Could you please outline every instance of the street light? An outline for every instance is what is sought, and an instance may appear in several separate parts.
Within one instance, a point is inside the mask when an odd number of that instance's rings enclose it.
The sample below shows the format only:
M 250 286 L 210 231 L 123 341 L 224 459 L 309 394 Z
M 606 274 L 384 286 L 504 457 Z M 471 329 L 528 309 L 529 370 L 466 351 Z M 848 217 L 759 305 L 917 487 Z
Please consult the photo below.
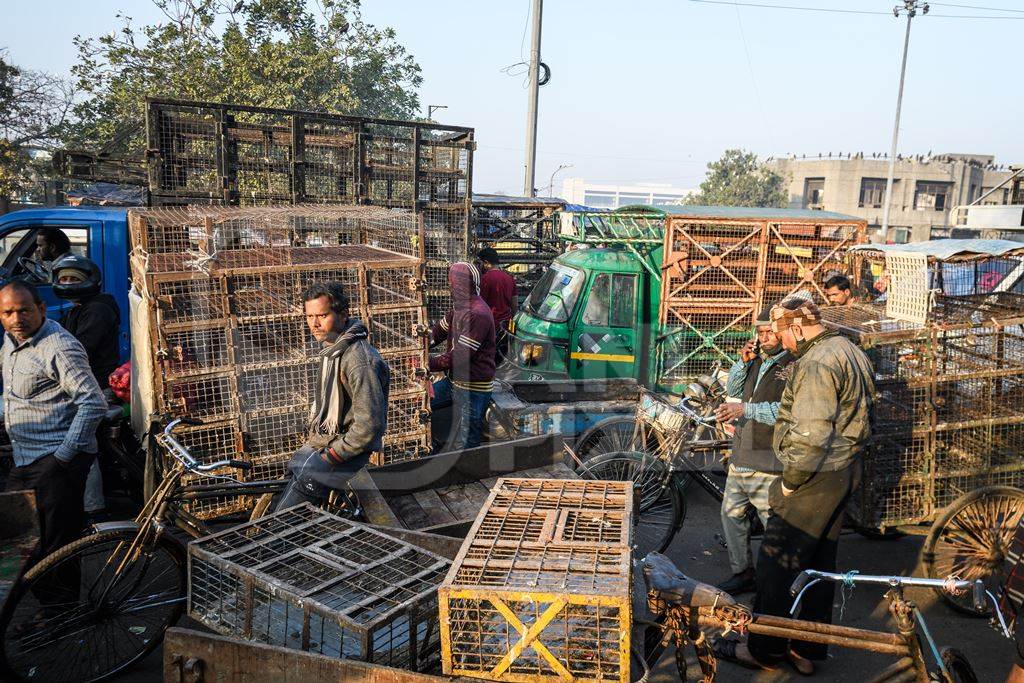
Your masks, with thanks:
M 560 164 L 553 172 L 550 177 L 547 194 L 548 198 L 552 196 L 553 188 L 553 183 L 555 175 L 559 172 L 565 169 L 573 167 L 575 165 L 571 164 Z
M 449 107 L 445 105 L 428 105 L 428 118 L 427 116 L 428 121 L 433 121 L 433 111 L 440 109 L 446 109 Z
M 890 208 L 895 169 L 900 119 L 911 24 L 913 18 L 919 9 L 926 15 L 929 10 L 929 5 L 918 0 L 904 0 L 902 7 L 898 6 L 893 8 L 894 15 L 898 18 L 901 11 L 907 15 L 907 21 L 899 84 L 896 110 L 885 195 L 883 213 L 883 220 L 881 232 L 882 243 L 886 243 L 888 239 Z

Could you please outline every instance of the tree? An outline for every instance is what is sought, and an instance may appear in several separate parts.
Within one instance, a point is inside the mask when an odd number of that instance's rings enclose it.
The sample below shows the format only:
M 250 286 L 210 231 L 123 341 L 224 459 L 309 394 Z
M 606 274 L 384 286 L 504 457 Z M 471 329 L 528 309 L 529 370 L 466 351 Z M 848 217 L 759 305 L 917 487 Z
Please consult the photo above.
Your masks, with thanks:
M 38 172 L 38 165 L 34 164 L 30 153 L 35 150 L 51 150 L 66 130 L 72 105 L 73 91 L 65 81 L 49 74 L 24 69 L 10 63 L 0 51 L 0 206 L 0 213 L 5 212 L 11 196 L 27 189 Z
M 756 154 L 737 149 L 731 149 L 725 151 L 719 160 L 709 163 L 705 179 L 700 186 L 700 191 L 688 197 L 686 204 L 764 207 L 785 207 L 788 203 L 784 177 L 760 163 Z
M 79 119 L 67 141 L 74 145 L 103 143 L 106 151 L 120 153 L 142 149 L 145 96 L 154 96 L 323 111 L 389 118 L 411 119 L 419 109 L 417 90 L 422 80 L 418 64 L 397 41 L 391 28 L 380 29 L 363 21 L 357 0 L 319 0 L 315 12 L 302 0 L 152 0 L 167 20 L 137 28 L 129 16 L 119 15 L 123 22 L 121 29 L 96 38 L 75 37 L 80 59 L 72 71 L 85 98 L 74 109 Z

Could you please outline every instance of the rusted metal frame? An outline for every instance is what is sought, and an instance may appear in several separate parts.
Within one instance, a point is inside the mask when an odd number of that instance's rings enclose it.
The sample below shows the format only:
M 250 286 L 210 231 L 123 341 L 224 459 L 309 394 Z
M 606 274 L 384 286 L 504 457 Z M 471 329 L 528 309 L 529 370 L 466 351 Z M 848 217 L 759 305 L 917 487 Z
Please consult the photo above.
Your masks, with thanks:
M 718 330 L 709 337 L 693 326 L 684 316 L 680 315 L 680 317 L 683 321 L 685 326 L 695 333 L 702 341 L 702 345 L 688 354 L 669 368 L 662 370 L 663 374 L 670 373 L 685 363 L 702 349 L 709 348 L 713 349 L 719 353 L 724 359 L 730 359 L 729 355 L 712 343 L 708 344 L 708 339 L 713 340 L 722 334 L 730 327 L 740 321 L 744 316 L 751 315 L 756 315 L 756 303 L 742 307 L 744 310 L 726 326 Z M 680 331 L 663 335 L 663 340 L 682 332 L 682 328 Z M 721 312 L 721 309 L 711 309 L 717 312 Z M 731 314 L 736 310 L 726 313 Z
M 767 284 L 768 245 L 769 241 L 768 226 L 766 222 L 761 227 L 758 242 L 758 253 L 755 286 L 755 316 L 757 307 L 761 307 L 766 306 Z
M 812 268 L 808 269 L 803 264 L 796 256 L 793 249 L 785 239 L 778 228 L 781 223 L 773 223 L 768 225 L 786 248 L 788 253 L 795 263 L 802 274 L 802 279 L 807 282 L 813 285 L 815 289 L 822 298 L 826 298 L 824 292 L 818 282 L 814 279 L 813 275 L 842 248 L 850 242 L 852 237 L 856 235 L 844 237 L 839 243 L 834 245 L 829 253 L 818 261 Z M 833 240 L 825 238 L 818 238 L 827 244 L 833 243 Z M 820 224 L 823 226 L 835 227 L 835 224 Z
M 666 234 L 670 235 L 670 230 L 675 230 L 677 222 L 683 224 L 678 228 L 681 235 L 708 258 L 709 263 L 683 283 L 667 292 L 670 297 L 674 297 L 679 292 L 690 286 L 702 275 L 713 268 L 721 269 L 727 276 L 735 282 L 755 300 L 758 300 L 757 294 L 753 292 L 741 281 L 737 278 L 721 263 L 722 259 L 754 237 L 764 225 L 738 221 L 730 222 L 723 221 L 719 224 L 740 227 L 756 226 L 753 232 L 749 233 L 739 241 L 720 254 L 714 256 L 707 252 L 693 236 L 686 231 L 685 226 L 691 226 L 698 222 L 692 221 L 677 221 L 673 220 L 671 229 L 666 228 Z M 670 237 L 666 247 L 666 256 L 670 259 L 667 267 L 675 266 L 682 276 L 682 270 L 678 263 L 684 260 L 690 260 L 688 256 L 684 258 L 671 259 L 669 255 L 676 252 L 670 248 L 673 241 Z M 700 225 L 706 222 L 700 220 Z
M 305 119 L 300 115 L 291 115 L 290 120 L 290 128 L 291 138 L 290 145 L 291 167 L 290 180 L 292 195 L 292 202 L 296 204 L 302 203 L 306 200 L 305 179 Z

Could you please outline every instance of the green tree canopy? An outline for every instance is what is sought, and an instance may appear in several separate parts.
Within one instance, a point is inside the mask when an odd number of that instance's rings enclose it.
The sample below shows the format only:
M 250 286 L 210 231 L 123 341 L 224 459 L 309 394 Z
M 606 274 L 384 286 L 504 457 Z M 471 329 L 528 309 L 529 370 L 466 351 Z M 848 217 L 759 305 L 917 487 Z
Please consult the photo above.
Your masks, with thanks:
M 74 109 L 77 119 L 67 140 L 72 145 L 104 145 L 106 151 L 121 152 L 141 149 L 145 96 L 217 101 L 251 105 L 328 111 L 387 118 L 412 118 L 419 109 L 417 90 L 422 80 L 419 66 L 398 42 L 391 28 L 380 29 L 363 21 L 357 0 L 319 0 L 315 12 L 305 0 L 152 0 L 166 20 L 136 27 L 129 16 L 119 15 L 124 26 L 108 34 L 93 38 L 75 37 L 80 59 L 72 71 L 83 97 Z
M 785 207 L 788 203 L 785 178 L 760 163 L 756 154 L 738 149 L 731 149 L 725 151 L 719 160 L 709 163 L 705 179 L 700 186 L 700 191 L 687 198 L 687 204 L 761 207 Z

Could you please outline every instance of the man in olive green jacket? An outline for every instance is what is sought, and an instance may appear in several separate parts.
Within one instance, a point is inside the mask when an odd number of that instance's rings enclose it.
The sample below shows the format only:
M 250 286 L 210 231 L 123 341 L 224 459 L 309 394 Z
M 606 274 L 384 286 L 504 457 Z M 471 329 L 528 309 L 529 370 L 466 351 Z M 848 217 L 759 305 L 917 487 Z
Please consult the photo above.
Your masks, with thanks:
M 792 600 L 788 589 L 802 569 L 835 570 L 838 540 L 847 501 L 861 478 L 861 457 L 867 447 L 871 432 L 871 414 L 874 394 L 873 369 L 866 356 L 851 340 L 823 328 L 816 304 L 790 298 L 771 310 L 772 325 L 785 347 L 798 358 L 783 391 L 772 446 L 783 466 L 783 475 L 769 490 L 771 512 L 758 558 L 755 612 L 786 617 Z M 749 653 L 762 665 L 772 665 L 787 658 L 802 674 L 813 671 L 812 661 L 826 658 L 826 645 L 751 635 L 748 641 Z M 830 624 L 835 584 L 821 582 L 809 590 L 802 601 L 800 618 Z

